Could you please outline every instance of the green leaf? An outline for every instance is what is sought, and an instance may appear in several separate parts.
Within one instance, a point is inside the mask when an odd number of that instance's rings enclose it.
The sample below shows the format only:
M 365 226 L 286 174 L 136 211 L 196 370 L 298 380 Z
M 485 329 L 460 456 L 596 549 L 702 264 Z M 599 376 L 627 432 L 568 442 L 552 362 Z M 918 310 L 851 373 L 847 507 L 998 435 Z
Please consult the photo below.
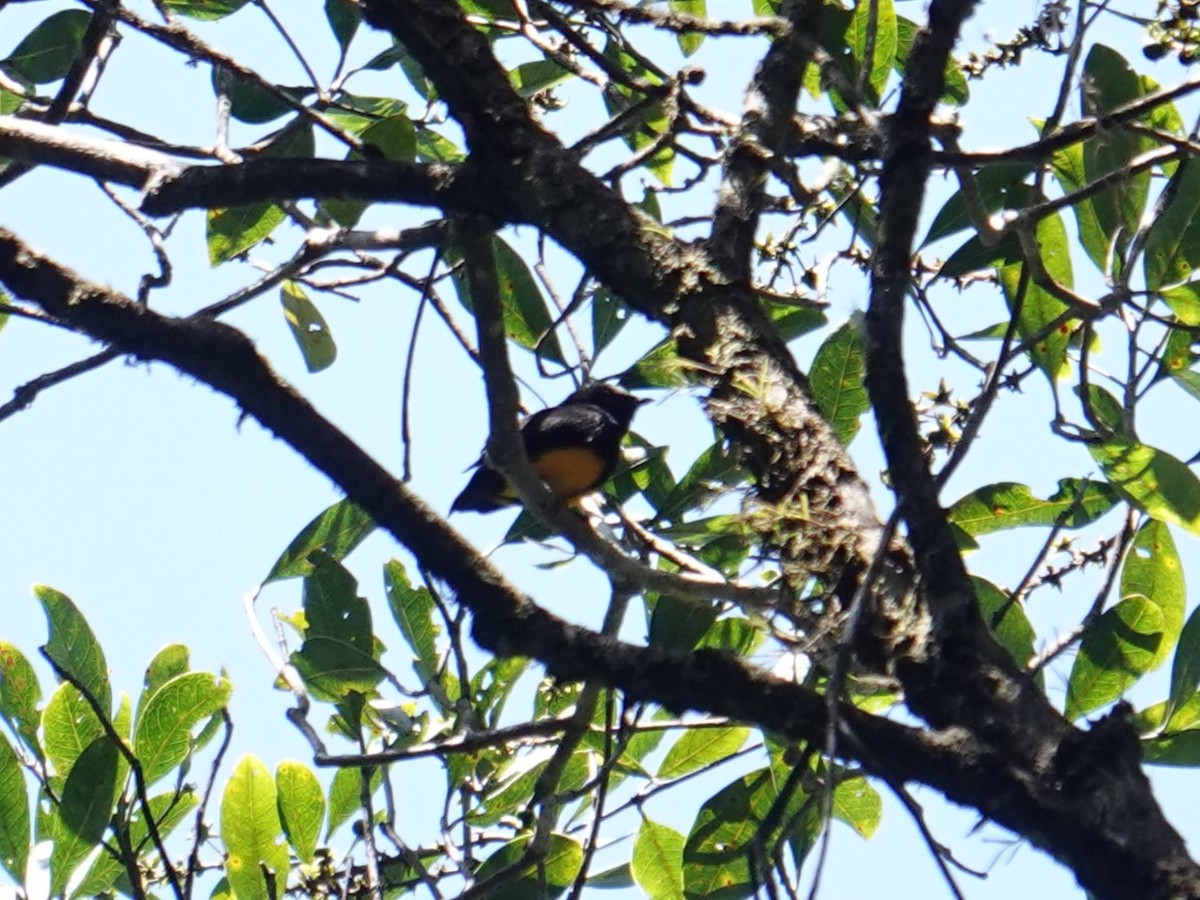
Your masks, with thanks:
M 1124 599 L 1101 616 L 1083 638 L 1069 678 L 1064 715 L 1069 721 L 1120 698 L 1129 687 L 1154 666 L 1161 653 L 1163 641 L 1164 617 L 1159 607 L 1145 597 L 1134 595 Z
M 621 376 L 620 381 L 624 387 L 631 389 L 686 387 L 695 381 L 695 377 L 692 373 L 695 368 L 695 364 L 680 357 L 675 338 L 667 338 L 650 350 Z
M 1088 444 L 1089 450 L 1114 488 L 1130 503 L 1156 520 L 1180 525 L 1195 534 L 1200 534 L 1200 481 L 1187 465 L 1164 451 L 1126 439 L 1115 439 L 1110 441 Z
M 108 677 L 108 670 L 102 649 L 86 620 L 71 600 L 59 591 L 44 585 L 35 585 L 34 592 L 48 619 L 49 639 L 43 650 L 59 668 L 67 673 L 106 711 L 111 709 L 111 688 Z
M 1147 289 L 1153 291 L 1175 283 L 1188 281 L 1200 260 L 1200 166 L 1195 164 L 1189 158 L 1182 160 L 1173 180 L 1177 189 L 1162 212 L 1151 225 L 1147 235 L 1144 252 L 1144 276 Z
M 297 283 L 285 280 L 280 292 L 280 298 L 287 323 L 297 344 L 300 349 L 309 372 L 321 371 L 332 365 L 337 355 L 337 349 L 326 321 L 316 306 Z
M 170 680 L 189 671 L 189 648 L 182 644 L 172 644 L 165 647 L 157 653 L 148 666 L 144 676 L 143 691 L 139 701 L 139 714 L 151 696 Z
M 862 2 L 856 4 L 845 37 L 846 43 L 851 49 L 856 70 L 861 72 L 865 68 L 869 70 L 868 82 L 873 91 L 875 103 L 881 96 L 895 62 L 897 39 L 897 20 L 892 0 L 878 0 L 874 5 L 876 9 L 875 37 L 872 58 L 867 62 L 866 56 L 870 27 L 870 16 L 872 3 Z
M 10 56 L 0 62 L 0 69 L 16 79 L 37 84 L 44 84 L 61 79 L 68 73 L 80 50 L 83 38 L 91 19 L 91 14 L 85 10 L 71 9 L 52 14 L 42 21 L 19 43 Z
M 1142 759 L 1149 764 L 1194 767 L 1200 765 L 1200 730 L 1188 730 L 1142 740 Z
M 685 894 L 688 898 L 715 898 L 729 900 L 752 896 L 759 882 L 759 866 L 751 864 L 751 855 L 757 846 L 770 846 L 776 836 L 763 833 L 763 825 L 780 795 L 775 773 L 770 768 L 762 768 L 739 778 L 716 793 L 702 804 L 685 843 L 683 871 Z M 798 811 L 803 801 L 803 794 L 796 790 L 788 800 L 787 809 Z M 792 816 L 785 814 L 780 820 L 787 823 Z
M 642 103 L 646 98 L 640 93 L 613 79 L 603 92 L 603 99 L 608 115 L 615 117 L 628 113 L 622 138 L 631 150 L 640 151 L 650 146 L 669 130 L 670 123 L 660 102 Z M 610 39 L 602 53 L 628 74 L 643 82 L 655 85 L 663 83 L 661 77 L 645 68 L 636 58 L 622 50 L 618 44 Z M 642 165 L 664 185 L 670 185 L 675 155 L 673 147 L 668 143 L 656 151 Z M 633 106 L 638 106 L 638 111 L 630 113 Z
M 66 779 L 54 820 L 54 845 L 51 855 L 51 896 L 60 896 L 79 863 L 98 845 L 107 828 L 116 798 L 119 750 L 106 734 L 95 739 L 82 751 Z
M 362 783 L 364 771 L 356 768 L 338 768 L 332 780 L 328 795 L 328 821 L 326 835 L 326 840 L 362 806 Z M 372 796 L 382 784 L 382 770 L 378 768 L 370 770 L 369 789 Z
M 657 519 L 675 522 L 686 514 L 704 506 L 731 487 L 744 481 L 746 476 L 738 453 L 723 441 L 717 441 L 699 455 L 682 478 L 673 487 L 661 504 L 656 507 Z
M 352 40 L 361 22 L 361 12 L 357 5 L 349 0 L 325 0 L 324 7 L 326 17 L 332 32 L 344 54 Z
M 85 748 L 104 732 L 103 727 L 85 698 L 75 687 L 68 683 L 62 683 L 51 696 L 41 715 L 43 743 L 46 755 L 60 776 L 67 775 Z
M 706 0 L 669 0 L 669 9 L 674 13 L 680 13 L 704 19 L 707 15 L 707 7 Z M 681 31 L 676 34 L 677 42 L 684 56 L 689 57 L 695 53 L 703 43 L 705 36 L 703 32 Z
M 24 883 L 28 852 L 31 845 L 31 830 L 28 794 L 23 771 L 18 757 L 7 740 L 0 736 L 0 863 L 16 883 Z
M 495 274 L 507 337 L 525 349 L 538 350 L 545 358 L 561 363 L 565 360 L 556 335 L 549 333 L 553 323 L 541 293 L 525 262 L 507 243 L 497 236 L 491 238 L 495 267 Z M 474 304 L 463 266 L 458 265 L 452 278 L 458 298 L 465 308 L 473 312 Z M 461 251 L 451 247 L 446 256 L 456 263 L 462 260 Z
M 261 124 L 275 120 L 296 110 L 295 104 L 302 103 L 313 91 L 311 87 L 288 87 L 275 85 L 279 91 L 295 103 L 290 103 L 265 88 L 257 82 L 246 78 L 231 70 L 214 65 L 211 71 L 211 83 L 215 95 L 228 98 L 230 115 L 237 120 L 250 124 Z
M 1061 286 L 1071 288 L 1073 281 L 1069 242 L 1060 215 L 1051 215 L 1038 221 L 1036 237 L 1042 263 L 1048 275 Z M 1018 332 L 1023 339 L 1032 339 L 1069 309 L 1066 305 L 1030 279 L 1025 288 L 1018 319 Z M 1062 374 L 1066 363 L 1066 352 L 1072 329 L 1070 321 L 1065 321 L 1034 343 L 1029 352 L 1032 359 L 1053 382 Z M 1019 259 L 999 266 L 997 272 L 1010 310 L 1015 309 L 1020 291 L 1021 273 L 1025 264 Z
M 1133 596 L 1144 597 L 1159 608 L 1163 618 L 1162 640 L 1158 648 L 1158 654 L 1151 663 L 1151 669 L 1163 664 L 1179 640 L 1183 627 L 1186 598 L 1184 579 L 1180 558 L 1168 527 L 1159 521 L 1149 521 L 1140 528 L 1124 561 L 1121 575 L 1120 588 L 1122 598 Z
M 834 818 L 844 822 L 856 831 L 860 837 L 869 838 L 874 834 L 882 817 L 882 801 L 877 791 L 863 777 L 859 776 L 843 780 L 834 788 L 832 813 Z
M 1085 414 L 1093 427 L 1106 436 L 1119 435 L 1129 437 L 1123 406 L 1111 393 L 1094 384 L 1088 384 L 1086 393 L 1087 401 L 1083 406 Z M 1084 396 L 1083 385 L 1077 385 L 1073 390 L 1082 400 Z
M 141 762 L 145 781 L 149 785 L 168 774 L 190 754 L 193 744 L 193 730 L 226 706 L 232 693 L 232 684 L 226 678 L 203 672 L 188 672 L 173 678 L 151 696 L 139 712 L 134 743 L 135 753 Z
M 308 523 L 292 541 L 276 562 L 264 580 L 263 584 L 309 574 L 314 570 L 309 556 L 317 550 L 336 560 L 343 559 L 377 528 L 376 524 L 367 513 L 349 499 L 343 499 L 333 504 Z
M 998 642 L 1008 651 L 1019 667 L 1023 668 L 1034 657 L 1036 634 L 1021 604 L 1009 602 L 1009 595 L 993 583 L 973 575 L 972 580 L 982 616 Z M 1040 686 L 1044 680 L 1040 670 L 1035 676 Z M 1003 618 L 997 623 L 995 617 L 1004 609 Z
M 750 735 L 750 729 L 742 727 L 729 726 L 716 728 L 699 728 L 686 730 L 667 753 L 656 775 L 661 780 L 675 779 L 725 759 L 740 749 Z
M 225 866 L 230 885 L 239 900 L 270 900 L 282 896 L 288 870 L 288 855 L 278 811 L 276 789 L 269 770 L 258 757 L 247 754 L 240 759 L 223 792 L 220 811 L 220 835 L 227 852 Z M 264 870 L 271 875 L 271 885 L 267 882 Z
M 385 674 L 378 661 L 369 605 L 357 593 L 357 582 L 337 561 L 318 553 L 313 556 L 314 570 L 304 580 L 303 603 L 306 622 L 305 639 L 299 651 L 291 653 L 291 661 L 315 695 L 322 699 L 337 701 L 353 691 L 366 694 L 372 691 Z
M 1079 239 L 1088 256 L 1099 270 L 1108 274 L 1110 248 L 1109 235 L 1097 209 L 1097 202 L 1092 194 L 1075 202 L 1071 207 L 1076 220 Z M 1068 194 L 1079 190 L 1088 184 L 1084 147 L 1080 144 L 1072 144 L 1051 153 L 1051 168 L 1064 193 Z
M 237 11 L 249 1 L 247 0 L 163 0 L 163 7 L 169 11 L 187 17 L 203 21 L 214 21 L 225 17 Z
M 28 749 L 40 759 L 43 752 L 36 733 L 40 718 L 38 707 L 42 695 L 35 671 L 25 655 L 15 646 L 0 639 L 0 714 L 20 737 Z
M 650 616 L 648 641 L 650 645 L 667 649 L 687 651 L 693 649 L 713 625 L 719 612 L 713 605 L 681 600 L 670 596 L 647 595 L 647 603 L 653 608 Z
M 571 79 L 575 75 L 550 59 L 542 59 L 520 64 L 509 70 L 509 81 L 520 97 L 527 100 L 539 93 Z
M 674 829 L 645 818 L 642 822 L 637 835 L 632 853 L 631 870 L 637 885 L 649 900 L 684 900 L 683 861 L 685 837 Z
M 1023 164 L 999 164 L 984 168 L 973 174 L 974 186 L 987 213 L 993 214 L 1007 207 L 1016 207 L 1028 200 L 1028 188 L 1023 183 L 1030 172 L 1030 166 Z M 974 227 L 964 199 L 961 192 L 955 192 L 936 214 L 922 243 L 925 246 L 965 229 Z
M 385 590 L 390 609 L 403 637 L 415 654 L 413 666 L 424 684 L 436 678 L 440 662 L 437 642 L 441 629 L 434 619 L 435 605 L 431 592 L 425 587 L 413 587 L 402 564 L 396 560 L 390 560 L 384 568 Z
M 1085 60 L 1081 85 L 1081 103 L 1085 115 L 1100 117 L 1139 98 L 1143 95 L 1141 81 L 1121 55 L 1103 44 L 1093 44 Z M 1089 198 L 1107 246 L 1114 241 L 1120 251 L 1135 234 L 1142 217 L 1150 187 L 1150 172 L 1145 171 L 1124 179 Z M 1126 168 L 1132 159 L 1152 144 L 1149 139 L 1122 128 L 1100 130 L 1083 144 L 1084 176 L 1088 184 L 1114 171 Z M 1104 270 L 1101 260 L 1096 263 Z
M 1172 666 L 1170 695 L 1164 715 L 1168 727 L 1175 726 L 1176 714 L 1188 700 L 1196 696 L 1197 689 L 1200 688 L 1200 607 L 1196 607 L 1188 618 L 1182 629 Z
M 778 337 L 783 341 L 788 342 L 811 332 L 827 324 L 827 317 L 823 311 L 801 304 L 795 304 L 760 298 L 760 305 L 770 320 Z
M 591 304 L 592 318 L 593 357 L 598 356 L 600 352 L 612 342 L 629 320 L 629 309 L 623 301 L 603 288 L 598 288 L 594 296 Z
M 196 809 L 200 801 L 189 786 L 180 791 L 170 791 L 149 798 L 149 808 L 160 835 L 165 838 Z M 70 893 L 70 898 L 93 897 L 109 892 L 116 882 L 126 874 L 123 865 L 112 856 L 102 852 L 96 858 L 86 876 Z M 149 831 L 144 808 L 141 804 L 135 804 L 130 811 L 128 835 L 130 845 L 145 853 L 150 844 Z
M 285 760 L 278 765 L 276 772 L 277 798 L 281 823 L 291 845 L 302 862 L 312 863 L 325 812 L 325 799 L 320 783 L 311 769 L 300 762 Z
M 1118 498 L 1108 484 L 1077 479 L 1061 479 L 1053 495 L 1044 500 L 1036 497 L 1027 485 L 1009 482 L 996 483 L 979 488 L 956 501 L 948 510 L 947 519 L 973 537 L 1011 528 L 1029 526 L 1057 526 L 1072 529 L 1083 527 L 1097 520 L 1116 505 Z
M 947 58 L 944 73 L 944 92 L 939 102 L 954 106 L 964 106 L 970 98 L 969 86 L 965 75 L 957 59 L 951 56 Z M 906 70 L 909 55 L 913 41 L 920 27 L 917 23 L 902 16 L 896 16 L 897 31 L 896 52 L 894 64 L 896 70 L 902 77 Z
M 862 313 L 855 313 L 849 320 L 826 339 L 815 356 L 809 375 L 812 395 L 822 414 L 831 424 L 842 443 L 848 445 L 858 431 L 861 415 L 869 409 L 870 405 L 864 383 L 866 367 L 865 344 L 862 336 L 863 318 Z
M 489 900 L 528 900 L 535 897 L 539 900 L 551 900 L 562 895 L 570 887 L 583 865 L 584 853 L 581 844 L 564 835 L 555 833 L 550 835 L 545 858 L 540 865 L 531 862 L 527 868 L 493 888 L 483 890 L 480 896 Z M 508 842 L 481 864 L 475 873 L 475 886 L 484 885 L 489 878 L 503 870 L 507 870 L 521 859 L 529 842 L 529 837 L 525 836 Z
M 1159 294 L 1180 322 L 1184 325 L 1192 328 L 1200 326 L 1200 283 L 1191 282 L 1160 291 Z

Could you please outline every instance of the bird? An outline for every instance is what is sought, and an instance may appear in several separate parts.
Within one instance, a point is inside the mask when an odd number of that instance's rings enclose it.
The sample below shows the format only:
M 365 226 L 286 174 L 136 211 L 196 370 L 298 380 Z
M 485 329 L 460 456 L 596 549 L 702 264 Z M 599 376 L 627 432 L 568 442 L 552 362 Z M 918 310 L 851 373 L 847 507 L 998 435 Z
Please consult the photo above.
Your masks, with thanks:
M 572 393 L 561 404 L 533 413 L 520 429 L 525 451 L 535 471 L 563 501 L 572 501 L 600 487 L 613 474 L 620 457 L 620 445 L 638 407 L 647 401 L 609 384 L 596 381 L 587 383 Z M 489 465 L 485 455 L 480 458 L 475 472 L 451 506 L 451 511 L 470 511 L 486 513 L 519 503 L 515 491 L 502 474 Z

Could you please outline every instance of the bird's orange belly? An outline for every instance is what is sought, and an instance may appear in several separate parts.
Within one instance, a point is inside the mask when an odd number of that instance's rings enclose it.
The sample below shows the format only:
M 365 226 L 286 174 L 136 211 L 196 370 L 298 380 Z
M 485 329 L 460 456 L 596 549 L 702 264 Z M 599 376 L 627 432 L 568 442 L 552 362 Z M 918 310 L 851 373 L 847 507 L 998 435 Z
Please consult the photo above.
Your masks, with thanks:
M 560 498 L 569 499 L 577 497 L 597 487 L 604 473 L 604 462 L 590 450 L 579 448 L 564 448 L 551 451 L 538 458 L 532 465 L 538 474 Z

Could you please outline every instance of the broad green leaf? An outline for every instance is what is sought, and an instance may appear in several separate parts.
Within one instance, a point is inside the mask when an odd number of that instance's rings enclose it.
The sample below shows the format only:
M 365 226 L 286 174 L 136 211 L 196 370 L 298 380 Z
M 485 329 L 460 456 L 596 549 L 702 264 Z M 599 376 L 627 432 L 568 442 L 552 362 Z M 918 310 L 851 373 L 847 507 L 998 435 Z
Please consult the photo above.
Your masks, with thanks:
M 345 52 L 354 36 L 361 22 L 361 12 L 358 6 L 350 0 L 325 0 L 324 9 L 330 28 L 342 51 Z
M 1021 604 L 1009 602 L 1009 595 L 994 584 L 980 577 L 972 576 L 972 580 L 982 616 L 998 642 L 1011 654 L 1017 665 L 1023 668 L 1034 657 L 1036 634 Z M 1044 680 L 1040 670 L 1035 677 L 1040 686 Z M 1003 617 L 996 623 L 996 616 L 1005 609 Z
M 539 93 L 571 79 L 574 75 L 549 58 L 518 64 L 509 71 L 509 80 L 518 95 L 525 99 L 529 99 Z
M 281 822 L 290 844 L 301 861 L 310 864 L 313 860 L 325 812 L 325 799 L 320 783 L 311 769 L 300 762 L 285 760 L 278 765 L 276 772 L 277 797 Z
M 508 338 L 527 350 L 539 350 L 540 354 L 555 362 L 563 362 L 562 351 L 556 334 L 549 333 L 553 323 L 540 290 L 524 261 L 507 243 L 497 236 L 491 238 L 496 280 L 502 307 L 505 327 Z M 452 280 L 459 300 L 467 310 L 473 311 L 474 305 L 465 271 L 461 265 L 456 267 Z M 454 263 L 462 260 L 461 253 L 452 247 L 447 255 Z
M 59 591 L 44 585 L 35 585 L 34 592 L 42 606 L 48 620 L 49 638 L 44 650 L 57 666 L 68 674 L 97 701 L 102 710 L 111 710 L 111 689 L 106 662 L 100 645 L 86 620 L 71 600 Z
M 1116 435 L 1130 437 L 1126 427 L 1125 414 L 1122 404 L 1110 393 L 1097 385 L 1089 384 L 1086 391 L 1087 402 L 1082 404 L 1085 414 L 1090 424 L 1102 434 L 1108 436 Z M 1081 385 L 1077 385 L 1073 390 L 1082 401 L 1085 395 Z
M 827 324 L 827 317 L 823 311 L 801 303 L 795 304 L 760 298 L 760 306 L 768 317 L 778 337 L 785 342 L 790 342 Z
M 628 307 L 623 301 L 603 288 L 598 288 L 593 297 L 591 305 L 592 323 L 593 357 L 598 356 L 601 351 L 606 348 L 622 329 L 630 318 Z
M 878 793 L 862 776 L 845 780 L 836 785 L 833 794 L 833 817 L 846 823 L 858 833 L 860 837 L 869 838 L 873 835 L 882 817 L 882 801 Z
M 739 455 L 722 440 L 714 443 L 699 455 L 682 478 L 678 481 L 661 504 L 656 507 L 657 517 L 660 521 L 676 521 L 684 515 L 704 506 L 731 486 L 739 484 L 747 478 Z
M 623 863 L 602 872 L 589 876 L 586 881 L 587 885 L 594 888 L 615 889 L 631 888 L 635 886 L 634 878 L 629 863 Z
M 103 727 L 85 698 L 76 688 L 68 683 L 62 683 L 51 696 L 41 715 L 43 745 L 47 757 L 53 765 L 56 773 L 61 776 L 67 775 L 85 748 L 104 732 Z
M 661 780 L 675 779 L 725 759 L 740 749 L 750 735 L 750 729 L 743 727 L 726 726 L 717 728 L 699 728 L 686 730 L 667 753 L 656 775 Z
M 328 794 L 328 814 L 326 840 L 362 806 L 362 788 L 364 770 L 352 768 L 338 768 L 334 775 Z M 378 768 L 370 770 L 369 789 L 372 796 L 382 784 L 382 770 Z
M 1196 607 L 1189 616 L 1181 632 L 1172 667 L 1170 696 L 1164 716 L 1167 720 L 1168 727 L 1178 725 L 1175 721 L 1176 713 L 1190 699 L 1196 696 L 1197 689 L 1200 688 L 1200 607 Z
M 1041 335 L 1029 350 L 1031 358 L 1053 382 L 1062 374 L 1066 363 L 1066 351 L 1073 327 L 1069 321 L 1064 321 L 1044 335 L 1048 326 L 1059 319 L 1069 307 L 1028 278 L 1018 316 L 1018 333 L 1026 340 Z M 1036 240 L 1045 272 L 1060 285 L 1069 289 L 1073 282 L 1069 242 L 1060 215 L 1050 215 L 1038 221 Z M 1018 257 L 1016 261 L 1006 262 L 996 269 L 1010 310 L 1014 310 L 1020 296 L 1021 274 L 1025 264 Z
M 1028 189 L 1023 183 L 1030 172 L 1030 166 L 1023 164 L 999 164 L 984 168 L 972 175 L 975 188 L 987 212 L 993 214 L 1007 206 L 1017 206 L 1028 199 Z M 975 227 L 961 192 L 955 192 L 936 214 L 922 243 L 925 246 L 962 230 Z
M 645 96 L 613 79 L 603 92 L 603 100 L 608 114 L 614 118 L 628 113 L 636 104 L 639 110 L 625 121 L 626 129 L 621 137 L 632 151 L 643 151 L 669 131 L 670 123 L 660 102 L 642 103 Z M 616 42 L 609 40 L 602 53 L 630 75 L 644 82 L 657 85 L 663 81 L 660 76 L 648 70 L 634 57 L 623 51 Z M 675 151 L 669 142 L 654 153 L 642 165 L 664 185 L 670 185 L 675 157 Z
M 669 0 L 669 8 L 673 12 L 704 19 L 707 15 L 707 5 L 706 0 Z M 685 56 L 690 56 L 696 52 L 703 43 L 705 36 L 702 32 L 683 31 L 677 33 L 676 37 L 679 47 Z
M 277 226 L 284 221 L 285 213 L 278 205 L 268 202 L 218 209 L 209 209 L 206 215 L 206 243 L 210 265 L 215 266 L 240 256 L 268 238 Z M 311 157 L 314 152 L 314 142 L 311 124 L 306 120 L 297 118 L 282 130 L 259 156 L 270 158 Z
M 1130 503 L 1156 520 L 1180 525 L 1195 534 L 1200 534 L 1200 481 L 1187 465 L 1164 451 L 1126 439 L 1115 439 L 1107 442 L 1088 444 L 1089 450 L 1114 488 Z
M 305 638 L 300 650 L 291 654 L 291 661 L 315 695 L 325 700 L 338 700 L 352 691 L 366 694 L 372 691 L 385 674 L 378 661 L 369 605 L 357 593 L 357 583 L 347 570 L 331 558 L 316 553 L 313 558 L 314 570 L 304 580 L 303 603 L 306 622 Z
M 54 811 L 54 845 L 51 855 L 51 892 L 54 897 L 62 893 L 75 869 L 100 841 L 108 825 L 116 798 L 119 750 L 106 734 L 95 739 L 81 752 L 63 786 L 60 803 Z
M 23 771 L 18 757 L 6 739 L 0 735 L 0 863 L 16 883 L 24 882 L 27 857 L 31 843 L 31 829 L 28 794 Z
M 440 663 L 437 641 L 442 629 L 434 620 L 435 606 L 433 596 L 427 588 L 412 586 L 402 564 L 396 560 L 390 560 L 384 568 L 385 590 L 390 609 L 403 637 L 415 654 L 413 665 L 424 684 L 436 678 Z
M 149 807 L 159 833 L 165 838 L 198 807 L 199 801 L 193 789 L 185 787 L 181 792 L 172 791 L 154 796 L 149 798 Z M 87 874 L 70 893 L 70 898 L 94 897 L 108 892 L 126 872 L 121 863 L 107 853 L 101 853 L 96 858 Z M 151 845 L 144 807 L 139 803 L 131 808 L 129 826 L 129 845 L 142 853 L 148 852 Z
M 358 506 L 349 499 L 343 499 L 333 504 L 308 523 L 292 541 L 274 565 L 264 580 L 264 584 L 279 580 L 306 575 L 313 571 L 313 565 L 309 558 L 312 553 L 318 550 L 337 560 L 343 559 L 377 528 L 376 523 Z
M 279 91 L 294 102 L 290 103 L 251 80 L 245 78 L 237 73 L 215 65 L 210 73 L 214 95 L 223 95 L 228 99 L 230 115 L 237 120 L 250 124 L 262 124 L 282 117 L 296 110 L 296 105 L 301 103 L 314 91 L 308 87 L 289 87 L 277 86 Z
M 1071 206 L 1076 222 L 1080 243 L 1096 267 L 1103 272 L 1107 272 L 1110 249 L 1109 235 L 1097 209 L 1097 201 L 1090 195 L 1077 201 Z M 1085 151 L 1081 144 L 1076 143 L 1054 151 L 1051 155 L 1051 168 L 1064 193 L 1076 192 L 1089 182 L 1085 164 Z
M 157 653 L 148 666 L 144 676 L 143 691 L 139 701 L 139 714 L 151 696 L 170 680 L 189 671 L 190 664 L 189 657 L 190 652 L 187 646 L 176 643 L 165 647 Z
M 758 883 L 757 870 L 750 858 L 755 846 L 770 846 L 776 835 L 763 834 L 762 825 L 779 798 L 779 785 L 772 769 L 764 768 L 747 774 L 723 788 L 703 803 L 686 840 L 683 853 L 683 875 L 685 896 L 696 899 L 717 897 L 726 900 L 753 896 Z M 788 801 L 787 811 L 798 810 L 804 796 L 798 791 Z M 786 813 L 779 821 L 786 822 L 792 817 Z
M 553 900 L 563 894 L 573 883 L 583 865 L 584 851 L 578 842 L 561 834 L 550 834 L 545 857 L 541 864 L 533 863 L 513 877 L 506 878 L 503 883 L 480 894 L 488 900 L 528 900 L 535 897 L 539 900 Z M 488 879 L 498 873 L 511 867 L 521 859 L 529 842 L 529 837 L 520 837 L 507 843 L 482 863 L 475 873 L 475 886 L 485 885 Z
M 1121 597 L 1141 596 L 1157 606 L 1163 617 L 1162 640 L 1158 648 L 1158 654 L 1151 663 L 1151 668 L 1157 668 L 1165 661 L 1178 642 L 1183 627 L 1186 597 L 1184 578 L 1180 559 L 1168 527 L 1161 522 L 1151 520 L 1140 528 L 1124 561 L 1120 581 Z
M 188 672 L 173 678 L 151 696 L 139 713 L 134 744 L 135 753 L 141 762 L 146 783 L 151 784 L 169 773 L 190 754 L 193 744 L 193 730 L 227 705 L 233 686 L 226 678 L 203 672 Z
M 621 376 L 621 384 L 628 389 L 662 388 L 672 388 L 685 387 L 693 383 L 696 379 L 692 373 L 696 366 L 679 355 L 677 345 L 674 338 L 667 338 L 650 350 Z
M 220 835 L 227 852 L 225 864 L 226 874 L 238 900 L 271 900 L 282 895 L 288 869 L 288 854 L 278 813 L 276 789 L 269 770 L 258 757 L 248 754 L 240 759 L 224 789 L 220 810 Z M 272 885 L 268 885 L 264 869 L 272 876 Z
M 1141 744 L 1143 761 L 1149 764 L 1190 767 L 1200 766 L 1200 730 L 1187 730 L 1146 739 Z
M 828 337 L 818 350 L 809 373 L 811 393 L 822 414 L 831 424 L 842 443 L 848 445 L 858 431 L 861 415 L 869 409 L 870 405 L 864 383 L 866 367 L 865 344 L 862 334 L 862 313 L 855 313 L 850 320 Z
M 337 348 L 325 319 L 300 285 L 291 281 L 285 281 L 279 294 L 286 321 L 301 352 L 309 372 L 321 371 L 332 365 L 337 355 Z
M 1141 97 L 1141 81 L 1121 55 L 1103 44 L 1093 44 L 1085 60 L 1081 85 L 1081 105 L 1086 116 L 1102 116 Z M 1146 171 L 1124 179 L 1090 198 L 1106 246 L 1115 241 L 1119 250 L 1129 243 L 1140 222 L 1149 192 L 1150 173 Z M 1125 168 L 1131 160 L 1150 145 L 1149 139 L 1122 128 L 1100 130 L 1083 144 L 1084 177 L 1088 184 L 1116 170 Z M 1097 264 L 1103 267 L 1103 259 Z
M 0 640 L 0 715 L 6 719 L 31 752 L 41 758 L 42 752 L 37 733 L 40 716 L 37 708 L 42 696 L 36 673 L 29 661 L 19 649 L 6 641 Z
M 57 81 L 67 74 L 80 50 L 83 38 L 91 19 L 91 14 L 85 10 L 69 9 L 52 14 L 42 21 L 20 42 L 9 56 L 0 62 L 0 69 L 19 80 L 40 84 Z
M 1190 158 L 1181 161 L 1173 181 L 1178 187 L 1166 207 L 1149 228 L 1144 249 L 1144 276 L 1147 289 L 1153 291 L 1175 283 L 1188 281 L 1200 259 L 1200 203 L 1196 202 L 1200 194 L 1200 165 L 1193 164 Z
M 1061 479 L 1053 495 L 1045 499 L 1037 498 L 1026 484 L 1003 482 L 979 488 L 956 501 L 947 512 L 947 519 L 973 537 L 1005 529 L 1028 526 L 1058 526 L 1068 528 L 1080 528 L 1094 522 L 1115 506 L 1118 498 L 1108 484 L 1077 479 Z
M 1100 617 L 1092 628 L 1084 635 L 1069 678 L 1064 716 L 1072 720 L 1120 698 L 1128 688 L 1153 667 L 1160 655 L 1163 642 L 1164 617 L 1158 606 L 1139 594 L 1123 599 Z
M 163 0 L 164 8 L 176 14 L 203 21 L 214 21 L 230 15 L 244 6 L 249 0 Z
M 650 645 L 666 649 L 690 651 L 703 638 L 715 621 L 719 611 L 714 605 L 680 600 L 670 596 L 647 595 L 647 603 L 652 609 L 650 616 L 648 640 Z
M 874 4 L 867 2 L 857 2 L 845 36 L 846 42 L 852 52 L 856 69 L 860 71 L 865 68 L 869 71 L 868 82 L 873 91 L 876 103 L 881 95 L 895 62 L 897 39 L 897 20 L 892 0 L 878 0 Z M 867 46 L 870 34 L 870 16 L 873 5 L 876 11 L 876 16 L 873 52 L 870 61 L 866 60 Z
M 632 854 L 631 869 L 637 885 L 649 900 L 685 900 L 682 871 L 685 837 L 674 829 L 645 818 L 639 828 Z
M 1180 322 L 1184 325 L 1192 328 L 1200 326 L 1200 283 L 1191 282 L 1160 291 L 1160 295 Z

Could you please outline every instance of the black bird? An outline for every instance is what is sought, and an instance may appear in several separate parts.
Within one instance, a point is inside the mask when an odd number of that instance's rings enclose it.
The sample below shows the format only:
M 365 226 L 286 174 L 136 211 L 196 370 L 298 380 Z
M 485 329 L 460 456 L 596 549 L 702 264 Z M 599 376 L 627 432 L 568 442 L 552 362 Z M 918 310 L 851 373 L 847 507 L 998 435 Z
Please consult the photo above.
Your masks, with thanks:
M 600 382 L 591 382 L 576 390 L 559 405 L 542 410 L 529 417 L 520 428 L 524 447 L 535 471 L 561 499 L 568 501 L 582 496 L 601 486 L 614 472 L 620 457 L 620 444 L 639 405 L 646 402 L 616 387 Z M 488 465 L 486 458 L 481 458 L 476 471 L 451 506 L 451 511 L 490 512 L 519 502 L 514 491 L 502 474 Z

